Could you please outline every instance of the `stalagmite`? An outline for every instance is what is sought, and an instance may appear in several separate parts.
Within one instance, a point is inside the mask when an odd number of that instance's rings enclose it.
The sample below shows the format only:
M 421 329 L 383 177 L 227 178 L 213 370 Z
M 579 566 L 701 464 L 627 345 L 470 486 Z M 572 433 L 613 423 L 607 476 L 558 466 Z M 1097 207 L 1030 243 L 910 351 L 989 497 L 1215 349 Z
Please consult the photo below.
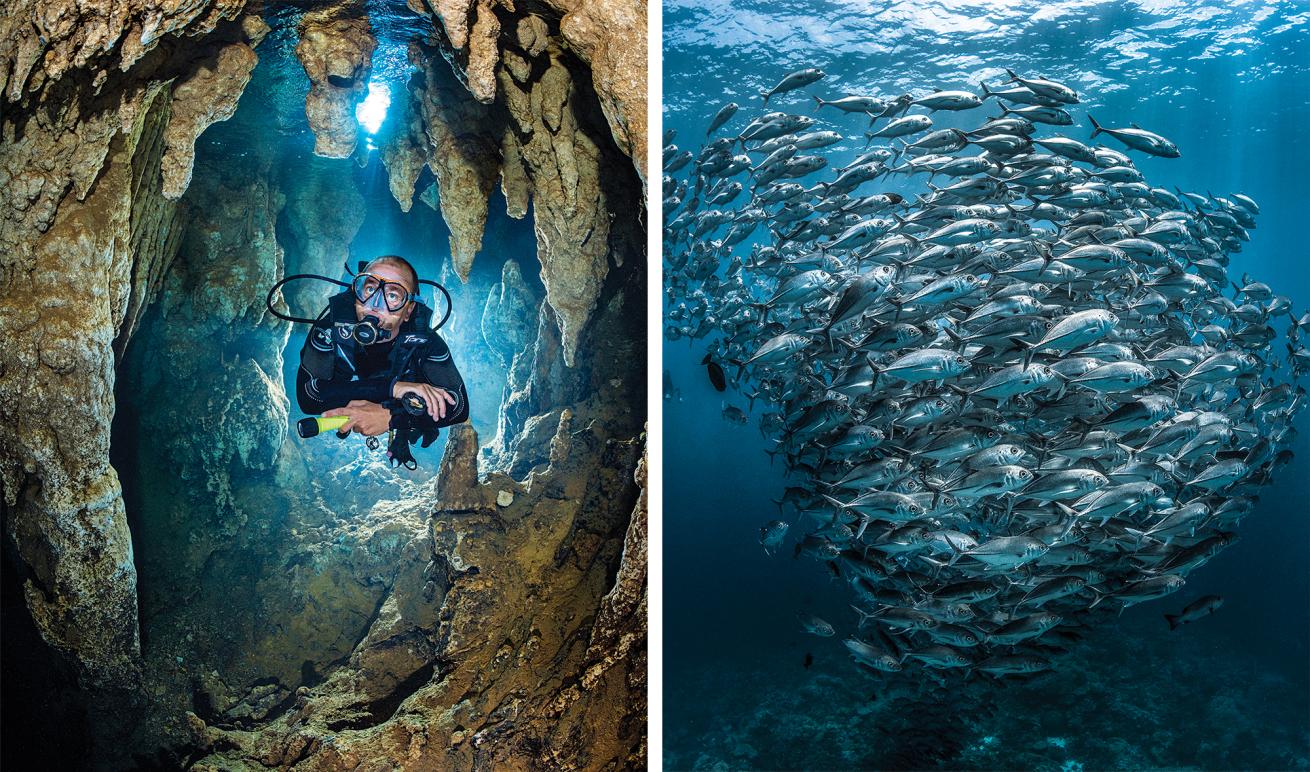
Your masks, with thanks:
M 482 338 L 490 350 L 507 366 L 515 355 L 529 347 L 534 329 L 533 322 L 537 316 L 536 310 L 538 301 L 524 280 L 517 262 L 511 259 L 506 261 L 502 269 L 501 281 L 493 286 L 481 318 Z

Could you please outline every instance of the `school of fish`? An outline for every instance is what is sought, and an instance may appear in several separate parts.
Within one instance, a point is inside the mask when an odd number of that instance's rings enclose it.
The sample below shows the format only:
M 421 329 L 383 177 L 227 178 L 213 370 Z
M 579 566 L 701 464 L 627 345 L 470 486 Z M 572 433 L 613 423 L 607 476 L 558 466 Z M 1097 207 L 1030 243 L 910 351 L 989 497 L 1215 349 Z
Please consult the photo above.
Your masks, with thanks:
M 1307 398 L 1297 381 L 1310 367 L 1301 337 L 1310 320 L 1261 282 L 1228 278 L 1229 257 L 1247 242 L 1260 208 L 1250 197 L 1173 192 L 1147 183 L 1129 153 L 1179 158 L 1172 141 L 1132 124 L 1111 129 L 1089 116 L 1087 141 L 1073 136 L 1078 93 L 1060 82 L 1010 73 L 1002 85 L 895 97 L 810 95 L 815 114 L 839 118 L 826 129 L 811 115 L 776 111 L 779 95 L 816 91 L 826 73 L 807 68 L 762 94 L 765 112 L 748 116 L 733 102 L 717 111 L 699 151 L 683 150 L 664 136 L 665 337 L 706 340 L 707 376 L 720 392 L 732 384 L 747 398 L 746 409 L 725 403 L 724 418 L 743 424 L 751 412 L 789 473 L 803 481 L 785 490 L 779 512 L 759 533 L 764 550 L 818 559 L 842 582 L 854 612 L 842 635 L 846 651 L 864 669 L 941 679 L 947 670 L 1014 678 L 1042 672 L 1096 616 L 1181 592 L 1189 576 L 1237 538 L 1236 529 L 1276 467 L 1289 461 L 1294 418 Z M 1213 613 L 1223 599 L 1207 595 L 1167 618 L 1171 629 Z M 802 612 L 801 629 L 825 637 L 838 635 L 833 624 Z M 863 138 L 840 128 L 868 120 Z M 665 398 L 675 390 L 666 371 Z

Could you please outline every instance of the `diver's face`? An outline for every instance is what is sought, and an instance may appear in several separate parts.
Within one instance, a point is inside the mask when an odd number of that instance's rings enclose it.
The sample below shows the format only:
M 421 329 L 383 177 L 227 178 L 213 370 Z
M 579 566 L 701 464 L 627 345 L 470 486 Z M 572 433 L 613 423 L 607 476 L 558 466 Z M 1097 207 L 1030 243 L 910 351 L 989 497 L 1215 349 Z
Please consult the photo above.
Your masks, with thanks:
M 361 321 L 367 316 L 372 315 L 378 319 L 380 327 L 390 332 L 387 340 L 393 340 L 401 324 L 410 318 L 415 307 L 414 301 L 410 301 L 397 311 L 388 311 L 379 291 L 367 303 L 355 300 L 356 320 Z M 412 294 L 416 289 L 411 285 L 411 279 L 407 271 L 396 265 L 385 262 L 377 262 L 366 267 L 365 272 L 387 281 L 400 283 Z

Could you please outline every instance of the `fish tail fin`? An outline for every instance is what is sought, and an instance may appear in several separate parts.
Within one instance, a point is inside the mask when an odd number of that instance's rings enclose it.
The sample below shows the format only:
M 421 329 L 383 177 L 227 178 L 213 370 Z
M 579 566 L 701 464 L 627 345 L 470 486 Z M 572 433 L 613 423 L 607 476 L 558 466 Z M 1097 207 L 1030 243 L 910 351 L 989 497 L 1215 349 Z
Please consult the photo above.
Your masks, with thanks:
M 951 539 L 947 539 L 947 545 L 951 551 L 952 554 L 950 558 L 946 563 L 946 567 L 952 567 L 964 554 L 956 543 Z
M 811 95 L 816 103 L 815 112 L 822 108 L 827 102 L 816 95 Z
M 1008 68 L 1004 68 L 1009 80 L 1005 82 L 1014 82 L 1018 81 L 1019 77 L 1014 73 L 1014 71 Z
M 1000 107 L 1003 114 L 999 117 L 1003 117 L 1006 115 L 1013 113 L 1013 111 L 1009 107 L 1004 104 L 1000 104 Z
M 868 515 L 860 514 L 859 526 L 855 534 L 854 538 L 856 541 L 860 541 L 872 519 Z
M 1054 501 L 1053 504 L 1067 517 L 1072 519 L 1077 517 L 1077 512 L 1067 505 L 1059 501 Z
M 960 396 L 961 398 L 960 404 L 956 411 L 956 416 L 962 416 L 972 396 L 971 392 L 964 388 L 956 384 L 945 384 L 946 388 Z
M 1096 120 L 1089 113 L 1088 118 L 1091 123 L 1093 127 L 1093 131 L 1091 137 L 1095 137 L 1099 134 L 1104 132 L 1104 130 Z
M 983 82 L 980 82 L 981 89 L 983 93 L 985 99 L 994 95 L 992 91 L 988 87 L 984 80 Z
M 763 100 L 763 105 L 767 107 L 768 101 L 771 95 L 772 95 L 770 91 L 766 90 L 760 90 L 759 92 Z
M 870 385 L 870 389 L 875 390 L 882 371 L 880 366 L 876 364 L 872 355 L 867 353 L 866 359 L 873 373 L 873 378 Z
M 894 306 L 896 311 L 892 321 L 892 325 L 898 323 L 902 313 L 904 304 L 903 301 L 889 299 L 887 302 Z
M 1018 338 L 1012 339 L 1024 347 L 1023 358 L 1023 365 L 1025 369 L 1030 365 L 1040 343 L 1040 341 L 1036 343 L 1030 343 Z
M 847 509 L 847 505 L 835 498 L 826 494 L 819 494 L 831 504 L 843 510 Z
M 1179 625 L 1179 615 L 1164 614 L 1164 619 L 1168 622 L 1170 631 L 1176 630 Z

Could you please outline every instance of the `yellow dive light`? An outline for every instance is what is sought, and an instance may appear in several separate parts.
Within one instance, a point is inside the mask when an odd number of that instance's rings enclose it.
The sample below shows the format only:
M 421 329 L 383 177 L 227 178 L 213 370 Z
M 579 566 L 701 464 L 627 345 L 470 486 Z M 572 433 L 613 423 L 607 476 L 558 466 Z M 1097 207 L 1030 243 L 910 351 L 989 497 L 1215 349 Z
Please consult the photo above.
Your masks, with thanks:
M 324 417 L 320 416 L 301 419 L 297 424 L 297 432 L 301 438 L 311 438 L 323 432 L 338 430 L 348 422 L 349 416 L 340 416 Z

